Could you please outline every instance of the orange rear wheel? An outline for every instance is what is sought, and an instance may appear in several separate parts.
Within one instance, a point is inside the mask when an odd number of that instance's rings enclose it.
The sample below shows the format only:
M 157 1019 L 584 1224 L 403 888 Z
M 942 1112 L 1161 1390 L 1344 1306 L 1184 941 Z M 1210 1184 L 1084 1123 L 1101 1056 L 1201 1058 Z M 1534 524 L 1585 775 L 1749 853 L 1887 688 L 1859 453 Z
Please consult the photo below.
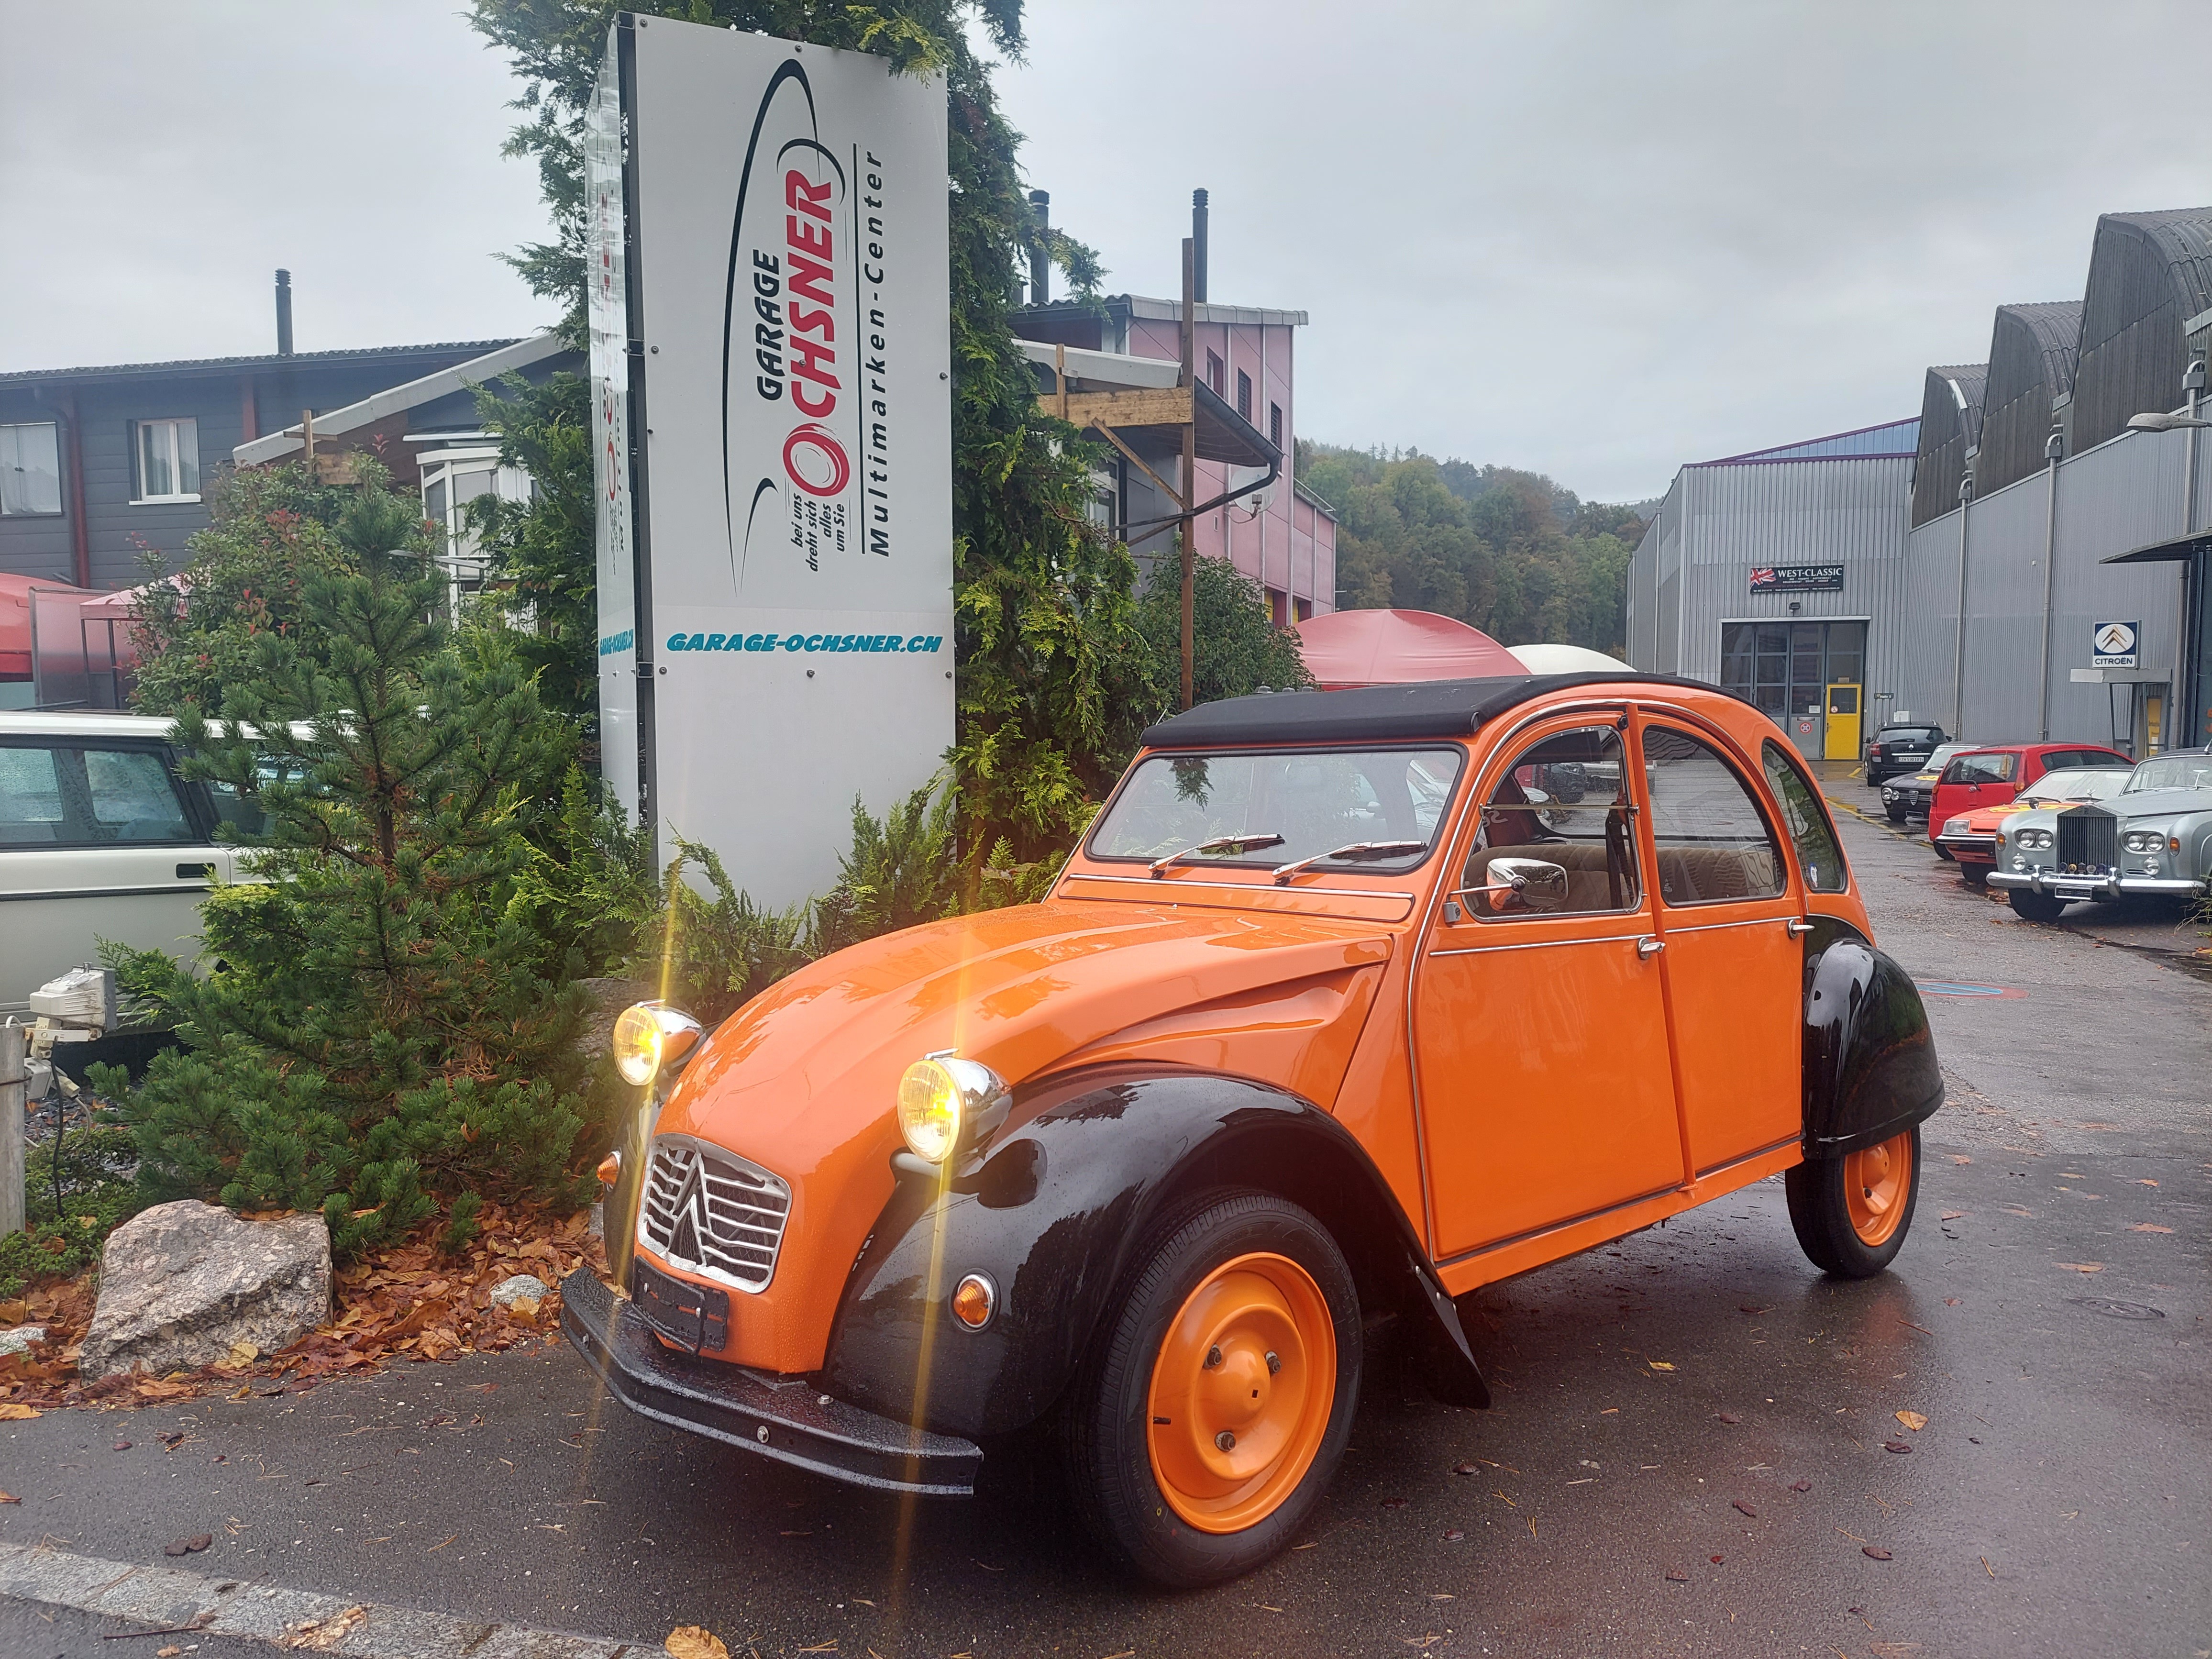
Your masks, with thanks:
M 1853 1231 L 1865 1245 L 1875 1249 L 1886 1243 L 1898 1229 L 1906 1212 L 1906 1197 L 1911 1189 L 1915 1136 L 1908 1131 L 1881 1143 L 1845 1155 L 1844 1173 L 1844 1196 Z
M 1148 1443 L 1152 1468 L 1162 1496 L 1177 1516 L 1197 1530 L 1221 1535 L 1243 1531 L 1269 1516 L 1299 1487 L 1321 1445 L 1334 1409 L 1337 1361 L 1335 1334 L 1328 1302 L 1310 1273 L 1286 1255 L 1257 1251 L 1222 1262 L 1200 1282 L 1170 1322 L 1155 1358 L 1150 1388 Z

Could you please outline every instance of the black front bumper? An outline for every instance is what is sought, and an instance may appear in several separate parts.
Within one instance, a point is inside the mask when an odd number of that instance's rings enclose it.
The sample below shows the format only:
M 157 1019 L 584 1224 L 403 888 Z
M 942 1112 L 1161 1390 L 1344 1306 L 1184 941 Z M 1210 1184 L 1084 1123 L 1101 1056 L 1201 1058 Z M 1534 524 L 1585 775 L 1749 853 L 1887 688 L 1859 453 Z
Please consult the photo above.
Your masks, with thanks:
M 736 1365 L 689 1357 L 665 1347 L 630 1302 L 617 1300 L 588 1268 L 580 1268 L 562 1281 L 562 1327 L 617 1400 L 641 1415 L 854 1485 L 930 1496 L 971 1496 L 982 1453 L 969 1441 L 908 1426 L 820 1393 L 803 1378 L 774 1377 Z

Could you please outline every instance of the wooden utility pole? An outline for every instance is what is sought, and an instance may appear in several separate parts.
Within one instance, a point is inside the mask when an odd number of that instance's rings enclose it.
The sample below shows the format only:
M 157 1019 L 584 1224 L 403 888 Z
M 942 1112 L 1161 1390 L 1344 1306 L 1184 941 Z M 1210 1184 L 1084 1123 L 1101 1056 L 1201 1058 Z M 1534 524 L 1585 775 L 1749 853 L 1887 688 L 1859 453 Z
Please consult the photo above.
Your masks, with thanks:
M 1194 701 L 1194 524 L 1190 515 L 1195 501 L 1195 391 L 1194 249 L 1192 238 L 1182 240 L 1182 276 L 1180 386 L 1193 400 L 1192 416 L 1182 427 L 1179 502 L 1182 515 L 1178 529 L 1181 586 L 1181 708 L 1188 709 Z

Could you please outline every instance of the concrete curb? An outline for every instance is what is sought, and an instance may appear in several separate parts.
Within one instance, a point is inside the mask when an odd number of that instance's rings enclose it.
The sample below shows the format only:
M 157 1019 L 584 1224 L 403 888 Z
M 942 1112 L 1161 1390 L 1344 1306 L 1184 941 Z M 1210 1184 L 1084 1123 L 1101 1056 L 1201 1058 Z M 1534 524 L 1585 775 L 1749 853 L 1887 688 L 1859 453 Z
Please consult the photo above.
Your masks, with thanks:
M 0 1596 L 166 1628 L 267 1644 L 273 1648 L 353 1656 L 355 1659 L 640 1659 L 663 1651 L 656 1644 L 633 1644 L 482 1621 L 237 1580 L 109 1560 L 31 1546 L 0 1546 Z

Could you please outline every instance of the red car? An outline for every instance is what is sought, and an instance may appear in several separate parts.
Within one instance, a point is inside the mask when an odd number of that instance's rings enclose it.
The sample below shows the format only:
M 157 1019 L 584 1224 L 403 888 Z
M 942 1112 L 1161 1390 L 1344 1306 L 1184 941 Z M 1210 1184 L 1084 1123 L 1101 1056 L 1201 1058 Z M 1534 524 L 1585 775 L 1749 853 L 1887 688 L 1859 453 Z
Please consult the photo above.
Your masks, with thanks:
M 1948 763 L 1935 787 L 1929 821 L 1937 855 L 1948 859 L 1955 856 L 1939 837 L 1952 818 L 2011 802 L 2021 789 L 2039 780 L 2046 772 L 2071 768 L 2133 767 L 2131 757 L 2106 747 L 2074 744 L 2033 744 L 1990 746 L 1954 756 Z

